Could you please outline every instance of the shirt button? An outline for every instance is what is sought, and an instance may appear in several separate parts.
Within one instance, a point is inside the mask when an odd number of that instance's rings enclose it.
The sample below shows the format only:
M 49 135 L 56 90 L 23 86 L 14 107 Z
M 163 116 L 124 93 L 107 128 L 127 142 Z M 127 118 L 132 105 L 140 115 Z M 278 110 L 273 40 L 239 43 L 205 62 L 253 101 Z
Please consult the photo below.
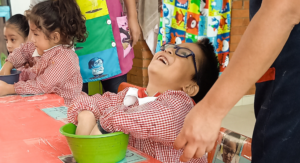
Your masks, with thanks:
M 117 43 L 113 42 L 111 43 L 112 47 L 115 47 L 117 45 L 115 44 Z
M 107 20 L 107 24 L 110 25 L 111 24 L 111 20 Z

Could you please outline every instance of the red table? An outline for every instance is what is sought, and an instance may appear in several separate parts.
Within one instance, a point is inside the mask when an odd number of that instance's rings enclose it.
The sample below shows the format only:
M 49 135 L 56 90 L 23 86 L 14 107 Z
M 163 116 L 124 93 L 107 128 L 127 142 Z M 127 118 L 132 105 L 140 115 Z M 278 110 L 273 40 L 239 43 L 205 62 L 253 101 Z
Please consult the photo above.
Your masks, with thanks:
M 65 124 L 65 121 L 61 120 L 57 120 L 51 117 L 40 109 L 64 106 L 64 100 L 60 96 L 53 94 L 47 94 L 45 95 L 39 95 L 27 97 L 17 96 L 12 96 L 0 97 L 0 120 L 1 118 L 0 127 L 0 163 L 62 163 L 58 156 L 70 155 L 71 153 L 66 140 L 64 136 L 59 133 L 59 128 Z M 139 161 L 139 163 L 144 163 L 149 162 L 154 163 L 158 163 L 160 162 L 146 154 L 140 152 L 129 146 L 128 149 L 139 155 L 144 157 L 146 161 Z

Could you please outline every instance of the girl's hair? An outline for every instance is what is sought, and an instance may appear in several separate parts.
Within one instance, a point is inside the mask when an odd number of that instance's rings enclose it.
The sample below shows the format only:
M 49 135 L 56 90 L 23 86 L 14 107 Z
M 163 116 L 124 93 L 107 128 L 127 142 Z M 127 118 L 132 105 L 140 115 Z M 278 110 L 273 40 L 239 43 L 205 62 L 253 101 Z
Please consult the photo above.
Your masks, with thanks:
M 20 14 L 15 14 L 17 15 L 14 15 L 7 21 L 5 25 L 6 27 L 10 27 L 12 25 L 18 29 L 18 32 L 22 37 L 27 38 L 29 33 L 29 25 L 27 20 L 25 16 Z
M 61 36 L 61 41 L 60 43 L 69 45 L 69 47 L 73 46 L 75 42 L 84 42 L 87 37 L 87 33 L 85 23 L 85 17 L 81 13 L 80 9 L 75 0 L 47 0 L 36 5 L 30 10 L 26 10 L 26 16 L 28 20 L 29 20 L 37 26 L 37 28 L 43 31 L 49 40 L 50 38 L 50 33 L 55 32 L 57 29 Z

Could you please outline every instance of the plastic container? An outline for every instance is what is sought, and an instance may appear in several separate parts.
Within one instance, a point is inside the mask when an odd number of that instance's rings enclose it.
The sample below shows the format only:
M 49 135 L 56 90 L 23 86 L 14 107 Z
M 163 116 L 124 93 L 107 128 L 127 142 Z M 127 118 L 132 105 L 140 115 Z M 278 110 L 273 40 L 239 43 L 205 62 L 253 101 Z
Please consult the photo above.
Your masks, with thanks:
M 76 127 L 74 124 L 70 123 L 65 125 L 60 128 L 60 133 L 66 137 L 67 141 L 72 152 L 73 156 L 78 163 L 115 163 L 120 161 L 125 158 L 126 154 L 127 147 L 128 145 L 129 135 L 127 135 L 122 132 L 117 132 L 108 134 L 87 136 L 81 135 L 75 135 Z
M 11 70 L 11 74 L 9 75 L 0 76 L 0 80 L 1 80 L 9 84 L 13 84 L 18 82 L 19 80 L 19 75 L 21 72 L 22 71 L 15 70 Z

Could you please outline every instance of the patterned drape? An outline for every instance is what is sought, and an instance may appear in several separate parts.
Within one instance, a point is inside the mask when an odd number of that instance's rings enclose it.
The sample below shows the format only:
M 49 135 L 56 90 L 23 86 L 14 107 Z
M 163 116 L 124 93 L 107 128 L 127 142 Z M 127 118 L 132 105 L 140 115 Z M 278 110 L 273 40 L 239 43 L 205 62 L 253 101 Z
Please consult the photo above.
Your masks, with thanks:
M 161 15 L 160 20 L 160 26 L 158 38 L 158 42 L 156 51 L 159 51 L 161 45 L 168 43 L 178 44 L 186 42 L 195 42 L 203 37 L 208 37 L 211 41 L 215 47 L 215 51 L 218 57 L 220 65 L 220 73 L 222 73 L 225 68 L 228 64 L 229 60 L 229 43 L 231 16 L 231 0 L 163 0 Z

